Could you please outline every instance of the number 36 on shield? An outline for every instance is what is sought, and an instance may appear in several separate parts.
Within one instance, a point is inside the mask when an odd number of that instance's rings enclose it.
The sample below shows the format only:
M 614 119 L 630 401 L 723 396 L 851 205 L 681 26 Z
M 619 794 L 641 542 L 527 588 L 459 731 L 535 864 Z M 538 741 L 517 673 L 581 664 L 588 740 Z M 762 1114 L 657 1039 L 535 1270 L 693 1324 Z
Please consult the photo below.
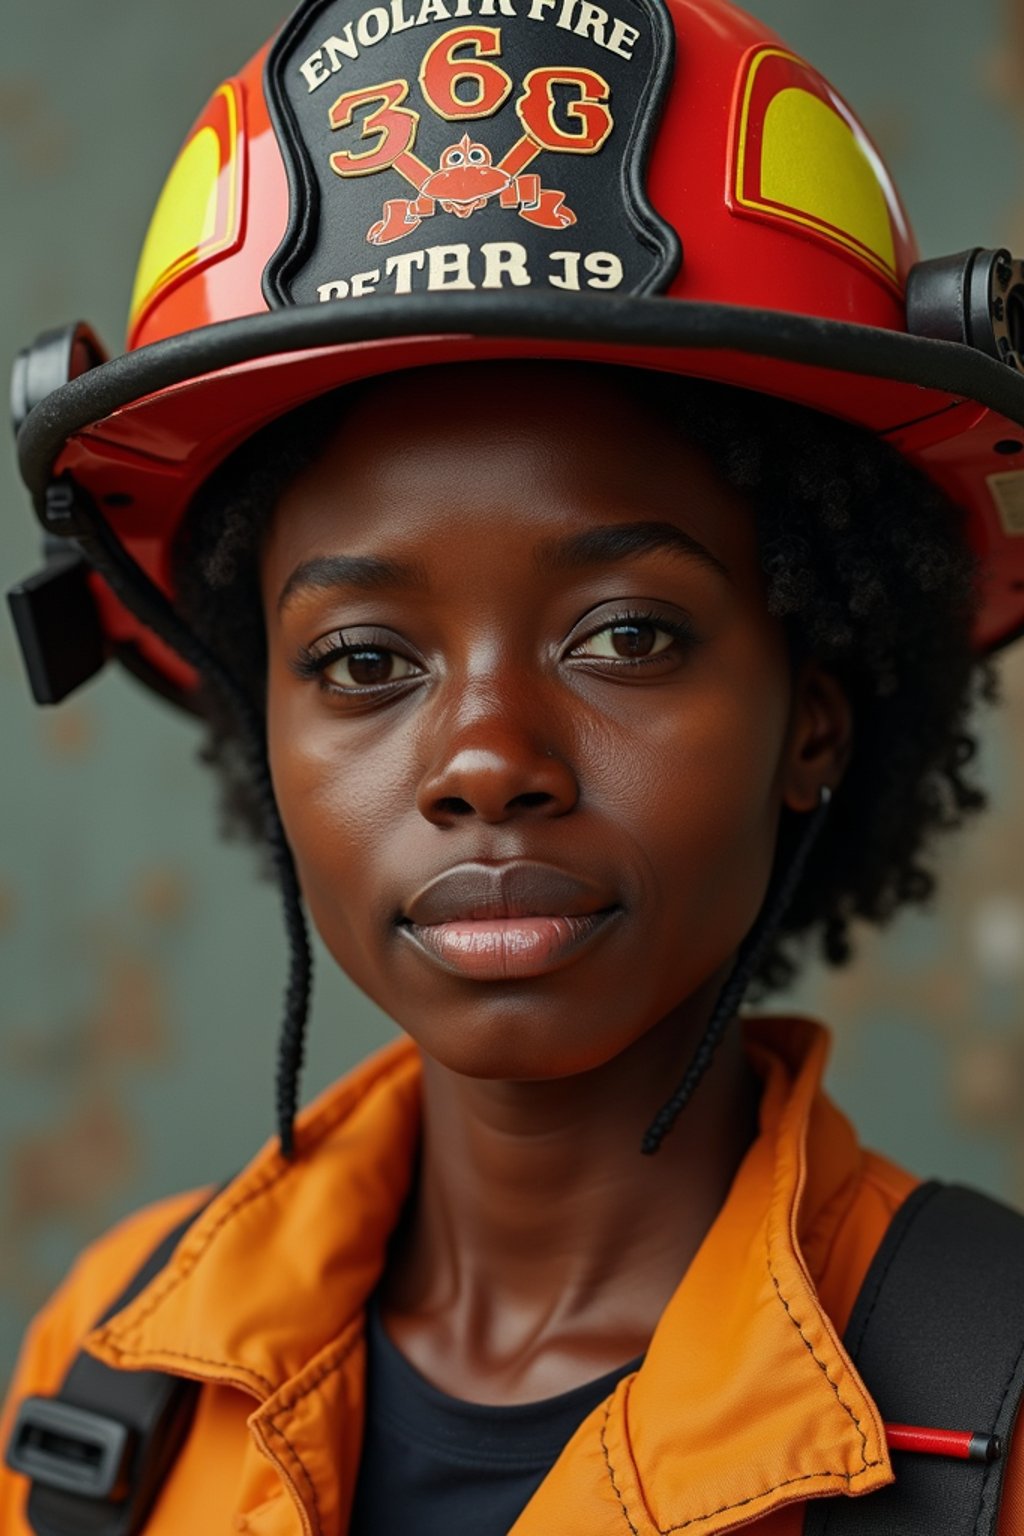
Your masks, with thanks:
M 539 150 L 586 154 L 597 153 L 612 130 L 608 82 L 594 70 L 572 66 L 539 68 L 529 71 L 515 105 L 526 138 Z M 501 30 L 483 25 L 453 29 L 436 40 L 425 54 L 418 74 L 424 100 L 436 115 L 451 122 L 493 116 L 512 93 L 513 80 L 493 59 L 501 53 Z M 343 93 L 328 111 L 333 130 L 351 126 L 360 108 L 371 108 L 359 118 L 360 141 L 377 139 L 361 152 L 342 149 L 330 155 L 331 168 L 340 176 L 367 175 L 386 169 L 412 150 L 421 114 L 403 105 L 409 91 L 408 81 L 397 79 Z M 556 86 L 569 94 L 563 105 L 566 121 L 560 125 L 555 119 Z M 456 58 L 456 49 L 468 50 Z

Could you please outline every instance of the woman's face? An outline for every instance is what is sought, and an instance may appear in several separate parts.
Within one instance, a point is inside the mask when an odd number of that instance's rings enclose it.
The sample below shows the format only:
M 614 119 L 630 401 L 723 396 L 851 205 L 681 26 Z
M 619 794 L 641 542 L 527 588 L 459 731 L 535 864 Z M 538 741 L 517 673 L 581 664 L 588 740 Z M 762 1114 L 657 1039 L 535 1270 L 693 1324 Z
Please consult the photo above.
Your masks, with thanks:
M 529 1081 L 577 1073 L 610 1061 L 719 974 L 754 920 L 766 891 L 781 808 L 811 809 L 820 783 L 835 781 L 838 698 L 823 679 L 793 672 L 781 626 L 768 615 L 752 513 L 702 456 L 631 400 L 627 374 L 564 366 L 502 364 L 413 372 L 380 382 L 359 395 L 321 457 L 281 498 L 263 554 L 263 586 L 269 649 L 268 730 L 273 783 L 311 915 L 336 962 L 440 1064 L 468 1076 Z

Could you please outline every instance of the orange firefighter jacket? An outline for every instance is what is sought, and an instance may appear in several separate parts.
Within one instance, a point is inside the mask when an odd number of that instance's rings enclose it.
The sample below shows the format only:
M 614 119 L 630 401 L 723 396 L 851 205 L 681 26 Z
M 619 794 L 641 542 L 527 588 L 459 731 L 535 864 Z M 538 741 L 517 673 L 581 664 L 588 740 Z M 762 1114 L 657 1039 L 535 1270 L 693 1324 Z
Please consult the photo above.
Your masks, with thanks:
M 858 1145 L 853 1129 L 819 1088 L 829 1041 L 822 1027 L 803 1019 L 757 1019 L 745 1024 L 750 1059 L 764 1080 L 759 1132 L 712 1227 L 657 1326 L 643 1365 L 584 1421 L 514 1526 L 511 1536 L 709 1536 L 746 1526 L 750 1536 L 799 1536 L 808 1498 L 867 1495 L 893 1479 L 880 1413 L 839 1342 L 858 1289 L 894 1210 L 915 1185 L 911 1177 Z M 203 1382 L 194 1427 L 147 1524 L 146 1535 L 344 1536 L 359 1463 L 364 1393 L 364 1312 L 411 1181 L 418 1134 L 419 1062 L 416 1048 L 404 1041 L 381 1052 L 328 1092 L 300 1118 L 297 1161 L 288 1165 L 271 1145 L 219 1194 L 185 1235 L 163 1271 L 106 1325 L 89 1331 L 151 1249 L 197 1203 L 195 1194 L 162 1203 L 128 1220 L 87 1251 L 28 1333 L 0 1432 L 6 1441 L 16 1403 L 25 1395 L 54 1393 L 84 1337 L 91 1352 L 114 1367 L 175 1372 Z M 1024 1536 L 1024 1459 L 1015 1442 L 999 1536 Z M 0 1475 L 0 1532 L 26 1536 L 24 1478 L 4 1470 Z

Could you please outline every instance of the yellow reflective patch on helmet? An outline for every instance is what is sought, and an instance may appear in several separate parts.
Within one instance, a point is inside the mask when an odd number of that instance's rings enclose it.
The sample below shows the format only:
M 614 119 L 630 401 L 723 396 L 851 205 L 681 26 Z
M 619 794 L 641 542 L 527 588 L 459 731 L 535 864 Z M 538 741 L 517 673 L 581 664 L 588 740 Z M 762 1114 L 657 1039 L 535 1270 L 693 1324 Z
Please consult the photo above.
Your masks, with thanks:
M 877 257 L 889 272 L 895 273 L 894 239 L 886 200 L 874 169 L 848 125 L 830 107 L 804 90 L 791 87 L 780 92 L 772 101 L 765 116 L 762 146 L 761 187 L 765 200 L 806 216 L 826 232 L 845 236 Z
M 872 270 L 898 285 L 914 257 L 907 221 L 883 161 L 855 117 L 823 78 L 795 55 L 778 48 L 762 48 L 749 55 L 739 81 L 729 201 L 734 213 L 749 213 L 765 221 L 795 224 L 866 262 Z
M 142 251 L 132 297 L 132 316 L 177 264 L 192 264 L 201 246 L 211 239 L 216 226 L 217 198 L 220 163 L 219 145 L 215 132 L 208 127 L 201 130 L 186 146 L 178 158 L 159 199 Z
M 233 87 L 228 83 L 217 91 L 173 166 L 157 204 L 142 249 L 131 300 L 130 330 L 134 329 L 147 309 L 180 275 L 234 244 L 239 229 L 240 163 L 237 98 Z

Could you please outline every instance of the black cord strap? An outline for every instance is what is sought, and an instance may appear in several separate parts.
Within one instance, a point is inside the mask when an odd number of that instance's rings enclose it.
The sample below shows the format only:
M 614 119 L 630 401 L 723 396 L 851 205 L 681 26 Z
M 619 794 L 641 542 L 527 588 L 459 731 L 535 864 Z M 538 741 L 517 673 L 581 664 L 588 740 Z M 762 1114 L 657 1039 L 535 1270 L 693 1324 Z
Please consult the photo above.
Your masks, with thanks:
M 234 713 L 263 816 L 264 833 L 272 855 L 282 900 L 289 947 L 289 966 L 279 1047 L 276 1086 L 277 1125 L 282 1154 L 289 1159 L 294 1155 L 294 1130 L 312 979 L 312 955 L 299 884 L 293 858 L 276 805 L 266 752 L 263 718 L 233 675 L 183 620 L 166 597 L 116 537 L 94 504 L 74 482 L 64 481 L 60 488 L 73 500 L 75 539 L 87 560 L 127 608 L 220 692 Z
M 658 1112 L 645 1134 L 641 1146 L 644 1155 L 654 1155 L 705 1075 L 728 1025 L 740 1007 L 747 990 L 793 898 L 827 815 L 832 797 L 831 789 L 822 787 L 819 806 L 808 817 L 798 846 L 774 889 L 770 888 L 757 920 L 741 946 L 733 969 L 719 996 L 704 1033 L 677 1089 Z

